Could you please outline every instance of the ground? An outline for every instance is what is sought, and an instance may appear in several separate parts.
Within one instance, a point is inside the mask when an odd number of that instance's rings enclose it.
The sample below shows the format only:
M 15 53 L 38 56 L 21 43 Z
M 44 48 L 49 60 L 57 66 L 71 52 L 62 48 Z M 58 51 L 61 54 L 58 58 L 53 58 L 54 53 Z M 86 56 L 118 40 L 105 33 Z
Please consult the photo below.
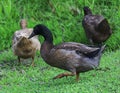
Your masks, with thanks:
M 72 92 L 79 93 L 119 93 L 120 91 L 120 81 L 119 83 L 120 77 L 120 59 L 119 54 L 120 56 L 120 50 L 117 50 L 113 52 L 108 52 L 110 51 L 104 52 L 104 54 L 102 56 L 99 68 L 101 69 L 97 70 L 93 70 L 85 73 L 81 73 L 80 75 L 80 79 L 77 83 L 75 80 L 75 76 L 53 80 L 52 78 L 58 74 L 59 74 L 66 71 L 62 70 L 50 66 L 45 63 L 39 55 L 39 53 L 37 53 L 37 55 L 35 59 L 35 67 L 30 66 L 31 60 L 32 59 L 22 60 L 22 64 L 18 64 L 18 62 L 17 57 L 13 55 L 13 53 L 11 49 L 7 49 L 9 50 L 2 51 L 0 55 L 0 93 L 74 93 Z

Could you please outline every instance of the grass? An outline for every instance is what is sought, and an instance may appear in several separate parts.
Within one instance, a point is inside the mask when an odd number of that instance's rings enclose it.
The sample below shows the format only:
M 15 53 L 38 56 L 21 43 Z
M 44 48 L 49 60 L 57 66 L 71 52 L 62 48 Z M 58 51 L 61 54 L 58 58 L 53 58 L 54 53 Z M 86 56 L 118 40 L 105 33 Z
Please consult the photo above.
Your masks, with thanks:
M 118 24 L 120 24 L 120 8 L 119 3 L 120 5 L 120 0 L 18 0 L 0 0 L 0 26 L 1 24 L 0 31 L 0 68 L 0 93 L 75 93 L 113 93 L 120 93 L 120 81 L 119 83 L 120 77 L 120 56 L 119 58 L 120 52 L 120 37 L 119 39 L 120 33 L 120 28 Z M 52 31 L 54 38 L 54 44 L 60 43 L 66 41 L 73 41 L 88 44 L 88 42 L 83 29 L 81 22 L 84 16 L 83 11 L 83 6 L 89 6 L 92 10 L 94 14 L 100 14 L 107 18 L 111 27 L 113 31 L 112 35 L 105 43 L 107 47 L 107 51 L 103 55 L 101 60 L 100 67 L 103 69 L 98 71 L 94 70 L 84 73 L 80 73 L 80 81 L 75 83 L 75 76 L 56 80 L 52 80 L 53 77 L 65 71 L 60 69 L 54 68 L 46 64 L 39 55 L 38 52 L 35 60 L 36 67 L 30 67 L 31 59 L 23 60 L 21 65 L 18 65 L 18 61 L 16 56 L 14 56 L 11 47 L 12 35 L 16 30 L 20 29 L 19 22 L 22 17 L 28 20 L 28 27 L 32 27 L 39 23 L 45 24 Z M 40 38 L 40 41 L 43 41 L 43 38 Z
M 72 92 L 80 93 L 78 92 L 87 93 L 119 93 L 120 90 L 119 85 L 120 87 L 120 81 L 119 83 L 120 78 L 119 73 L 120 75 L 120 59 L 119 54 L 120 56 L 120 50 L 116 50 L 115 52 L 110 52 L 108 51 L 103 54 L 100 65 L 99 67 L 103 69 L 101 70 L 93 70 L 85 73 L 81 73 L 80 76 L 80 81 L 78 82 L 75 81 L 75 76 L 71 77 L 63 78 L 55 80 L 52 80 L 53 77 L 61 73 L 66 71 L 58 69 L 50 66 L 45 63 L 40 56 L 36 56 L 35 61 L 35 67 L 31 67 L 30 65 L 31 63 L 31 59 L 23 60 L 22 64 L 20 65 L 18 65 L 17 57 L 14 56 L 11 49 L 1 52 L 0 61 L 0 93 L 74 93 Z
M 118 24 L 120 24 L 120 10 L 119 12 L 120 7 L 119 6 L 120 0 L 112 0 L 108 1 L 104 0 L 101 1 L 97 0 L 83 0 L 85 1 L 79 0 L 76 1 L 72 0 L 68 0 L 66 1 L 62 0 L 56 1 L 58 0 L 34 0 L 34 4 L 32 1 L 16 0 L 0 0 L 0 15 L 1 13 L 0 20 L 0 26 L 1 24 L 0 31 L 0 35 L 1 35 L 0 39 L 0 43 L 1 45 L 0 50 L 3 50 L 11 47 L 11 41 L 13 33 L 17 30 L 20 29 L 19 22 L 21 18 L 24 18 L 28 20 L 28 27 L 33 27 L 37 24 L 40 23 L 44 24 L 52 31 L 54 38 L 55 45 L 56 44 L 65 41 L 73 41 L 88 44 L 87 37 L 86 39 L 85 33 L 82 26 L 82 20 L 84 15 L 83 12 L 83 7 L 85 6 L 89 6 L 92 10 L 94 15 L 95 14 L 100 14 L 107 18 L 113 31 L 113 33 L 111 37 L 105 42 L 108 48 L 109 49 L 113 49 L 111 50 L 118 48 L 120 43 L 120 37 L 119 39 L 120 33 L 119 31 L 120 29 Z

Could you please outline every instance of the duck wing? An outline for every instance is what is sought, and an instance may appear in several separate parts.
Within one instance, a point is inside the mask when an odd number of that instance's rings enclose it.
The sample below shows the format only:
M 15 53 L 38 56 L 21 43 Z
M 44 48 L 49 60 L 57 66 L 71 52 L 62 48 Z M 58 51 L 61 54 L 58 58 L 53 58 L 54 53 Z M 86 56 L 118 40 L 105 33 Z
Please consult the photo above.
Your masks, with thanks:
M 54 47 L 54 49 L 57 49 L 55 50 L 59 49 L 63 49 L 71 51 L 75 50 L 77 53 L 79 50 L 79 53 L 88 54 L 89 56 L 88 52 L 89 53 L 93 52 L 100 49 L 98 48 L 90 46 L 92 47 L 90 47 L 84 44 L 72 42 L 66 42 L 64 43 L 63 43 Z
M 103 16 L 99 15 L 86 15 L 83 20 L 83 22 L 84 22 L 89 25 L 96 25 L 100 23 L 101 21 L 105 19 Z
M 97 34 L 96 32 L 98 31 L 99 33 L 98 28 L 99 23 L 100 25 L 100 21 L 101 23 L 103 19 L 104 21 L 104 17 L 100 15 L 86 15 L 83 20 L 82 23 L 83 26 L 85 30 L 88 35 L 88 38 L 90 34 L 98 35 Z
M 110 28 L 109 24 L 107 20 L 108 19 L 105 19 L 101 21 L 98 25 L 96 29 L 96 30 L 101 32 L 101 30 L 104 34 L 106 31 L 111 31 Z
M 99 53 L 100 49 L 96 49 L 98 50 L 95 50 L 91 52 L 82 52 L 82 54 L 90 58 L 94 57 Z M 81 51 L 77 50 L 76 49 L 76 53 L 80 55 L 81 53 Z

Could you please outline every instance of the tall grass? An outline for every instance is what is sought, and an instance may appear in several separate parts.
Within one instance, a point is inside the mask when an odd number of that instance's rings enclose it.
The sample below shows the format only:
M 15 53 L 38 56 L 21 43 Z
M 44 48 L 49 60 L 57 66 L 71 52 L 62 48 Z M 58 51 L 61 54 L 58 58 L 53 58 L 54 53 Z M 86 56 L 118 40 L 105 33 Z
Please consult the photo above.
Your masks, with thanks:
M 105 42 L 109 49 L 115 49 L 119 47 L 120 41 L 120 37 L 119 39 L 120 34 L 119 30 L 120 18 L 120 10 L 119 12 L 120 7 L 119 6 L 120 0 L 108 0 L 110 1 L 102 0 L 58 0 L 60 1 L 54 0 L 8 0 L 1 0 L 0 3 L 0 46 L 0 50 L 11 47 L 11 41 L 13 33 L 17 30 L 20 29 L 19 24 L 20 19 L 23 18 L 27 19 L 28 21 L 28 26 L 31 27 L 35 27 L 33 26 L 39 23 L 45 24 L 52 32 L 54 37 L 54 40 L 55 44 L 62 42 L 69 41 L 73 41 L 88 44 L 88 41 L 85 35 L 81 22 L 83 18 L 84 14 L 83 13 L 83 7 L 85 6 L 89 6 L 92 10 L 94 14 L 100 14 L 107 18 L 113 31 L 113 33 L 111 37 Z
M 6 16 L 10 16 L 11 12 L 11 8 L 12 4 L 11 6 L 11 0 L 3 0 L 5 1 L 1 1 L 2 7 L 3 7 L 3 11 Z

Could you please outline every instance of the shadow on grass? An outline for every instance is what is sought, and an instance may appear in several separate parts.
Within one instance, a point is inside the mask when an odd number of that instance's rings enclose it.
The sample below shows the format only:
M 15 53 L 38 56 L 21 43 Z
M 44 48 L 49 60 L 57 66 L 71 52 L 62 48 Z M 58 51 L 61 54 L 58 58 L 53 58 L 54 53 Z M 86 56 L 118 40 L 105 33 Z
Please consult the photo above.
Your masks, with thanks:
M 22 59 L 20 64 L 17 59 L 13 59 L 11 60 L 7 61 L 9 60 L 4 60 L 0 61 L 0 68 L 3 69 L 8 69 L 13 70 L 13 68 L 16 68 L 16 70 L 20 70 L 21 68 L 28 67 L 32 67 L 31 64 L 31 60 L 29 59 L 25 60 L 27 59 L 23 60 Z
M 33 67 L 37 67 L 37 63 L 36 65 L 34 62 L 35 66 L 31 66 L 32 60 L 30 59 L 21 59 L 21 63 L 19 63 L 17 59 L 13 59 L 11 60 L 7 61 L 9 60 L 4 60 L 0 61 L 0 68 L 2 69 L 6 69 L 13 70 L 14 68 L 19 71 L 20 69 L 32 67 L 35 68 Z M 50 69 L 50 66 L 43 66 L 45 67 L 41 67 L 39 68 L 41 72 L 42 72 L 47 69 Z M 39 66 L 39 65 L 38 64 L 38 66 Z
M 64 86 L 67 85 L 71 84 L 80 83 L 78 82 L 80 81 L 76 82 L 74 76 L 73 78 L 71 77 L 72 78 L 68 77 L 69 78 L 63 78 L 55 80 L 54 80 L 51 78 L 50 77 L 48 81 L 40 81 L 39 84 L 40 86 L 44 86 L 49 88 L 51 87 L 55 88 L 53 87 L 58 87 L 64 84 Z
M 3 68 L 5 68 L 7 66 L 12 67 L 18 64 L 16 64 L 17 62 L 17 60 L 13 60 L 5 61 L 7 60 L 2 60 L 0 63 L 0 67 Z

